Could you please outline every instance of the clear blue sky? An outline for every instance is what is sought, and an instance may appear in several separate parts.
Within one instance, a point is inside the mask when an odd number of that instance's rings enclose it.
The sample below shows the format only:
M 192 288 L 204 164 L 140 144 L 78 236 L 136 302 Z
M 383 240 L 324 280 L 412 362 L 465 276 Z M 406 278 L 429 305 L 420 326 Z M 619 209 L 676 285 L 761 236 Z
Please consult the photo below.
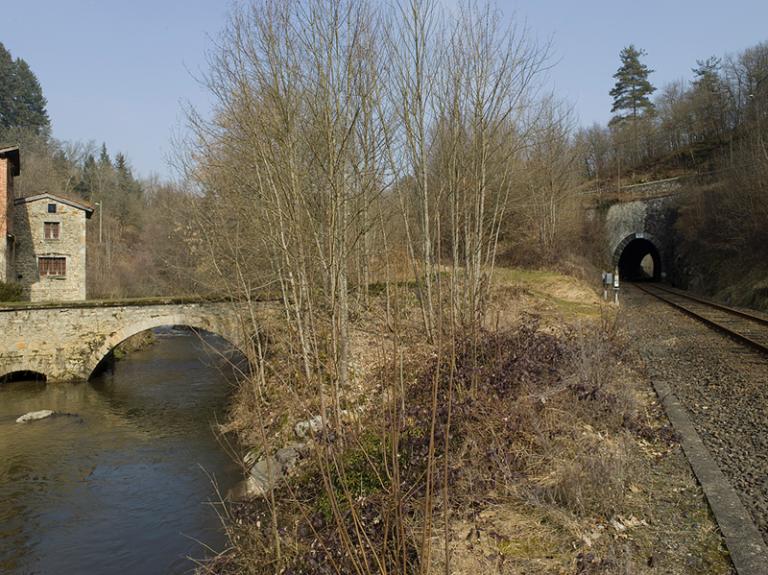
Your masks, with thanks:
M 224 0 L 4 0 L 0 24 L 0 40 L 14 55 L 26 59 L 42 84 L 56 139 L 106 142 L 111 152 L 125 152 L 138 175 L 174 176 L 167 164 L 173 134 L 183 128 L 182 104 L 187 102 L 203 111 L 210 109 L 210 98 L 195 79 L 207 68 L 206 52 L 226 21 L 230 1 Z M 650 77 L 657 87 L 681 77 L 688 77 L 696 59 L 736 52 L 768 39 L 768 0 L 647 0 L 643 2 L 624 0 L 499 0 L 497 4 L 508 17 L 526 18 L 532 34 L 543 41 L 552 38 L 555 67 L 550 73 L 550 81 L 558 94 L 573 104 L 582 124 L 608 121 L 611 101 L 609 95 L 620 49 L 631 42 L 647 51 L 646 63 L 657 71 Z M 449 7 L 456 0 L 444 0 Z

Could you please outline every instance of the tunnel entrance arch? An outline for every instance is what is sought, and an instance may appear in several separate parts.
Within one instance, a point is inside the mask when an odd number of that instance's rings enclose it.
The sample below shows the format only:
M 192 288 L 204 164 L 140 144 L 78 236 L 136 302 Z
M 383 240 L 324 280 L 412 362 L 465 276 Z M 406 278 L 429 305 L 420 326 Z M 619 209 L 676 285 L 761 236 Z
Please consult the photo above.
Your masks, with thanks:
M 613 259 L 614 268 L 618 269 L 619 277 L 625 281 L 659 281 L 663 278 L 662 260 L 657 242 L 649 235 L 642 233 L 636 233 L 626 237 L 616 248 Z

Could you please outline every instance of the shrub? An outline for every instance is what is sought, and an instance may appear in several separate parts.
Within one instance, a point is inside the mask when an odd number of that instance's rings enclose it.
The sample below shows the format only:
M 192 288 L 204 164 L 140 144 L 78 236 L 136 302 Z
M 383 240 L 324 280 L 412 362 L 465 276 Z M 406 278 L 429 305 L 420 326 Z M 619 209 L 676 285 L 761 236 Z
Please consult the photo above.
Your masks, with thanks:
M 22 300 L 23 291 L 21 285 L 14 283 L 10 283 L 0 282 L 0 301 L 5 302 L 13 302 Z

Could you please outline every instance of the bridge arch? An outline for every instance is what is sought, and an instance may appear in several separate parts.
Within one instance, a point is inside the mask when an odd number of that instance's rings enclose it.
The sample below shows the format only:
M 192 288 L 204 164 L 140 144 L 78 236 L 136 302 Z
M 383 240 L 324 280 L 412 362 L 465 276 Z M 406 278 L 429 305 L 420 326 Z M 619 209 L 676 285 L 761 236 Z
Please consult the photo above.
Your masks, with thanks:
M 227 300 L 217 301 L 159 299 L 147 301 L 103 302 L 87 302 L 83 304 L 49 305 L 32 304 L 11 308 L 0 308 L 0 375 L 16 371 L 32 371 L 47 375 L 47 382 L 83 381 L 88 379 L 98 365 L 119 343 L 140 332 L 163 326 L 182 325 L 219 335 L 244 354 L 246 361 L 252 361 L 249 338 L 253 337 L 250 327 L 243 319 L 268 323 L 279 309 L 272 301 L 256 302 L 247 305 Z
M 130 323 L 105 338 L 103 342 L 91 349 L 84 363 L 84 373 L 85 379 L 89 379 L 95 370 L 116 347 L 131 337 L 145 331 L 167 326 L 183 326 L 211 333 L 224 339 L 236 349 L 245 354 L 239 335 L 229 328 L 221 325 L 214 325 L 210 319 L 202 317 L 192 317 L 181 315 L 166 315 L 153 317 Z
M 650 279 L 657 281 L 662 279 L 664 272 L 662 265 L 661 243 L 651 234 L 644 232 L 638 232 L 627 235 L 616 247 L 613 253 L 613 267 L 619 270 L 620 278 L 629 281 L 646 280 Z M 644 266 L 644 260 L 649 257 L 652 262 L 652 270 L 650 274 Z
M 0 373 L 0 385 L 11 381 L 22 380 L 33 380 L 46 381 L 47 377 L 45 373 L 29 369 L 4 368 Z

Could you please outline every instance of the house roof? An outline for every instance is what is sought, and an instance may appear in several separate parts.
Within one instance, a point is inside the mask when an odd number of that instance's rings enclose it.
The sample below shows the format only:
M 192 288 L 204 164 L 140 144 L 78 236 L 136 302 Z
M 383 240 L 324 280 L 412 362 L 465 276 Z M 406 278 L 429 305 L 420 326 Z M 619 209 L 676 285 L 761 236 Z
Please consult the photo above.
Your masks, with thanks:
M 20 172 L 20 157 L 19 150 L 18 146 L 4 147 L 0 144 L 0 158 L 6 158 L 10 159 L 13 169 L 12 176 L 19 176 Z
M 90 218 L 94 211 L 94 207 L 86 202 L 80 200 L 76 200 L 66 197 L 49 193 L 44 193 L 31 196 L 18 198 L 14 200 L 14 204 L 30 203 L 41 200 L 54 200 L 63 204 L 82 210 L 86 212 L 86 217 Z

